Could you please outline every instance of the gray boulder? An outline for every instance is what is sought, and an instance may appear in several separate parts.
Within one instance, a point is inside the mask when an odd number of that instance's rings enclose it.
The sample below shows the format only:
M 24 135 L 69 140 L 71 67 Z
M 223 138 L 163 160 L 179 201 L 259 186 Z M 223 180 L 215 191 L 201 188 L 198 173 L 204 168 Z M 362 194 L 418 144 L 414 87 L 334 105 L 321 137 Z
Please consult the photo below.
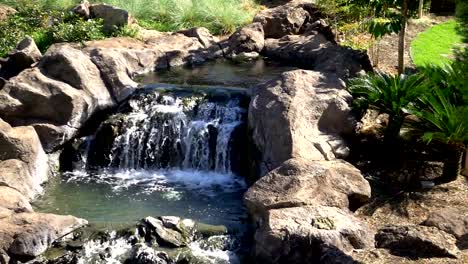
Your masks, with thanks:
M 249 108 L 249 128 L 252 134 L 252 138 L 260 157 L 257 163 L 257 173 L 261 176 L 279 166 L 285 161 L 292 158 L 302 158 L 310 160 L 332 160 L 336 158 L 345 156 L 347 147 L 340 136 L 354 131 L 355 120 L 352 115 L 350 106 L 351 96 L 344 88 L 344 83 L 336 75 L 302 70 L 296 70 L 283 73 L 277 78 L 258 86 L 254 89 L 252 99 Z
M 97 67 L 85 53 L 69 45 L 55 45 L 50 48 L 44 56 L 38 66 L 42 73 L 51 78 L 68 84 L 76 89 L 81 90 L 91 99 L 93 110 L 99 110 L 116 105 L 101 77 L 101 73 Z
M 5 60 L 0 60 L 0 78 L 8 79 L 17 75 L 24 70 L 31 67 L 33 64 L 38 62 L 42 57 L 42 55 L 34 41 L 31 37 L 28 36 L 18 43 L 16 48 L 11 52 Z
M 331 206 L 346 209 L 352 208 L 356 209 L 370 198 L 371 194 L 370 186 L 358 170 L 350 164 L 343 161 L 310 161 L 297 158 L 286 161 L 278 168 L 270 172 L 255 183 L 245 194 L 244 199 L 246 205 L 254 219 L 260 218 L 267 210 L 292 207 L 307 206 Z
M 440 230 L 435 227 L 420 226 L 416 225 L 408 226 L 403 226 L 391 225 L 382 229 L 375 235 L 376 247 L 381 248 L 386 248 L 391 250 L 393 254 L 416 257 L 423 257 L 427 258 L 436 257 L 451 257 L 456 258 L 459 252 L 459 251 L 456 245 L 456 238 L 452 235 Z
M 90 94 L 82 90 L 77 89 L 64 82 L 52 79 L 44 75 L 39 68 L 35 67 L 24 71 L 20 74 L 9 81 L 0 92 L 0 117 L 14 125 L 31 125 L 48 123 L 56 129 L 52 129 L 60 134 L 54 137 L 57 141 L 52 142 L 46 141 L 50 137 L 48 129 L 42 129 L 37 131 L 48 153 L 71 138 L 76 134 L 79 127 L 95 112 L 98 100 L 91 98 Z
M 360 71 L 372 71 L 372 67 L 369 59 L 366 53 L 349 48 L 340 46 L 331 41 L 324 35 L 316 31 L 311 31 L 303 35 L 287 35 L 279 39 L 274 39 L 270 38 L 265 40 L 264 54 L 269 57 L 289 63 L 294 65 L 321 72 L 328 72 L 336 74 L 339 78 L 346 78 L 355 77 Z
M 238 30 L 233 34 L 226 40 L 221 42 L 220 44 L 223 50 L 224 55 L 229 58 L 233 59 L 239 56 L 245 56 L 245 54 L 255 53 L 257 57 L 264 47 L 264 34 L 262 25 L 259 23 L 253 23 L 242 28 Z
M 104 22 L 104 29 L 108 31 L 113 31 L 117 28 L 125 26 L 131 24 L 133 20 L 130 15 L 126 10 L 120 8 L 105 4 L 95 4 L 89 6 L 89 17 L 95 19 L 102 19 Z
M 89 1 L 85 0 L 82 0 L 80 3 L 73 8 L 72 7 L 72 12 L 86 19 L 89 19 L 90 17 L 90 5 Z
M 294 1 L 274 8 L 266 9 L 260 12 L 255 16 L 254 21 L 259 23 L 264 27 L 265 37 L 270 38 L 280 38 L 285 35 L 296 34 L 300 33 L 307 21 L 309 20 L 310 16 L 309 12 L 303 7 L 306 1 Z
M 331 248 L 348 253 L 354 249 L 358 249 L 369 248 L 373 246 L 373 239 L 372 234 L 367 226 L 349 212 L 335 207 L 317 206 L 305 206 L 303 207 L 298 207 L 269 210 L 263 221 L 260 225 L 255 234 L 255 241 L 254 254 L 258 263 L 320 263 L 321 256 Z

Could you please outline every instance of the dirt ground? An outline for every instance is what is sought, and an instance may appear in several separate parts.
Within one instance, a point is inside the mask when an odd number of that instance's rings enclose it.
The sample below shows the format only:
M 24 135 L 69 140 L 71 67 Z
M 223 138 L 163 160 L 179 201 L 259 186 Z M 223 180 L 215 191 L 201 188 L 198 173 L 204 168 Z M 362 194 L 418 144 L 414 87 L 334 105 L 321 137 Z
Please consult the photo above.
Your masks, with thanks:
M 378 195 L 373 195 L 370 202 L 359 209 L 356 213 L 360 218 L 365 220 L 375 231 L 389 224 L 408 225 L 418 225 L 426 219 L 430 212 L 436 211 L 442 208 L 450 207 L 455 209 L 463 215 L 468 216 L 468 179 L 460 175 L 458 180 L 447 184 L 440 185 L 426 191 L 412 192 L 406 192 L 390 197 L 385 197 Z M 412 263 L 416 264 L 423 263 L 437 264 L 448 263 L 468 263 L 468 245 L 458 245 L 462 249 L 458 259 L 444 258 L 416 259 L 414 260 L 389 254 L 385 249 L 377 249 L 365 251 L 356 251 L 352 255 L 355 260 L 365 263 Z

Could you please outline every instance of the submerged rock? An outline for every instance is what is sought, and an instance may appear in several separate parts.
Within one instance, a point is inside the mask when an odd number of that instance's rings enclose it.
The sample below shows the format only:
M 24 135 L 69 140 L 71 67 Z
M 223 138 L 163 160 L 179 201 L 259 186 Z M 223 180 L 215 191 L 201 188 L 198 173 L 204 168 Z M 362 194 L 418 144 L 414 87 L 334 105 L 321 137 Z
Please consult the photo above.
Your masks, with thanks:
M 175 247 L 179 247 L 186 246 L 188 243 L 191 235 L 187 232 L 181 232 L 179 226 L 179 222 L 171 228 L 164 225 L 164 223 L 161 219 L 157 219 L 152 217 L 148 217 L 143 220 L 147 226 L 146 235 L 147 238 L 151 236 L 156 235 L 156 241 L 160 244 Z M 176 227 L 176 229 L 172 228 Z
M 367 201 L 371 195 L 371 190 L 369 184 L 355 167 L 343 161 L 310 161 L 297 158 L 289 160 L 257 181 L 246 193 L 244 197 L 245 203 L 251 214 L 257 222 L 261 220 L 268 210 L 274 209 L 303 206 L 332 206 L 347 210 L 348 208 L 356 209 Z
M 429 258 L 432 257 L 457 257 L 459 251 L 456 245 L 456 239 L 451 235 L 434 227 L 420 226 L 415 225 L 411 226 L 403 226 L 391 225 L 379 230 L 375 237 L 376 243 L 376 247 L 390 249 L 392 254 L 405 256 Z
M 249 109 L 249 128 L 252 134 L 252 139 L 261 157 L 257 162 L 257 175 L 262 176 L 280 165 L 286 160 L 297 157 L 312 160 L 334 160 L 338 154 L 341 158 L 344 152 L 339 149 L 347 148 L 340 136 L 348 134 L 353 132 L 355 123 L 350 107 L 351 95 L 344 88 L 344 84 L 336 75 L 302 70 L 296 70 L 283 73 L 279 77 L 255 87 Z

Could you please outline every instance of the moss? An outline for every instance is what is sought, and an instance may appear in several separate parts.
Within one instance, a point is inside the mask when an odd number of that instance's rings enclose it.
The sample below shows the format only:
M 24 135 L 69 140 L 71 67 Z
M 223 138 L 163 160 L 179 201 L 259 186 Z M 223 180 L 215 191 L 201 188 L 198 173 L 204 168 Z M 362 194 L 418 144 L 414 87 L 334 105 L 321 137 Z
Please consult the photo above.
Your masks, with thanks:
M 337 229 L 333 220 L 327 217 L 319 217 L 314 219 L 313 218 L 311 225 L 312 223 L 312 226 L 318 229 L 328 230 L 332 230 Z

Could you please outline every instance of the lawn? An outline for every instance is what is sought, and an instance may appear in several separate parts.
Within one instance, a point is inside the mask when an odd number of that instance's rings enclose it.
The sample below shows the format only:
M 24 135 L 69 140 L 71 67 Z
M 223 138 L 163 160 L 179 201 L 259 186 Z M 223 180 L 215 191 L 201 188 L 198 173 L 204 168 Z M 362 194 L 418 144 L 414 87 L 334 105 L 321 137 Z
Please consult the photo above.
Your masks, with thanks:
M 457 24 L 455 20 L 451 19 L 449 21 L 436 25 L 421 33 L 417 37 L 411 44 L 411 55 L 413 62 L 416 66 L 424 66 L 430 64 L 441 65 L 450 62 L 452 59 L 453 53 L 453 49 L 460 45 L 462 42 L 462 37 L 457 34 L 456 28 Z

